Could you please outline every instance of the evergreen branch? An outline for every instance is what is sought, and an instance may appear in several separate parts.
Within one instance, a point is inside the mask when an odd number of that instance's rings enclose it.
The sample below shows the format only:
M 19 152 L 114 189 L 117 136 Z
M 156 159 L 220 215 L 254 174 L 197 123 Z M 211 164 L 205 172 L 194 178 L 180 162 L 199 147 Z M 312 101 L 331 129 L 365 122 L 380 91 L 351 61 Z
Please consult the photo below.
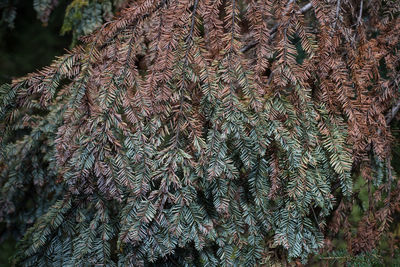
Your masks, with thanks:
M 239 50 L 243 53 L 244 53 L 256 46 L 259 43 L 257 42 L 250 42 L 252 43 L 248 44 Z M 279 26 L 279 23 L 276 23 L 272 28 L 270 31 L 270 39 L 271 41 L 274 37 L 277 30 Z M 307 3 L 307 4 L 303 6 L 300 10 L 300 14 L 301 12 L 302 14 L 306 12 L 312 8 L 312 3 Z M 294 0 L 290 0 L 288 4 L 289 6 L 293 1 L 294 3 Z

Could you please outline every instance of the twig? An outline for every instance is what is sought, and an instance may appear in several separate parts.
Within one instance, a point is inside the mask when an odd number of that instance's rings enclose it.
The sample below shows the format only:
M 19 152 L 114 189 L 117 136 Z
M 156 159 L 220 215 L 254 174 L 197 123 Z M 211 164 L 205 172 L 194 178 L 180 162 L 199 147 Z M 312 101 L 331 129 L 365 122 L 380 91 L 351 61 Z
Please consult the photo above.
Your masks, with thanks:
M 386 203 L 386 207 L 389 207 L 390 203 L 391 195 L 392 177 L 393 179 L 392 175 L 391 158 L 390 156 L 387 160 L 388 180 L 388 199 Z
M 339 18 L 339 14 L 340 10 L 341 0 L 337 0 L 336 13 L 335 19 L 333 27 L 335 30 L 337 25 L 337 21 Z
M 362 16 L 363 4 L 363 0 L 361 0 L 360 8 L 359 13 L 358 20 L 357 21 L 357 25 L 361 24 Z
M 258 41 L 253 41 L 242 48 L 241 47 L 240 52 L 244 53 L 249 50 L 256 46 L 258 43 Z M 300 13 L 302 13 L 302 14 L 306 12 L 312 8 L 312 4 L 310 3 L 308 3 L 300 9 Z M 271 40 L 274 36 L 279 26 L 279 23 L 276 23 L 272 28 L 270 32 L 270 38 Z M 294 0 L 290 0 L 288 3 L 287 7 L 294 2 Z M 287 12 L 287 11 L 288 10 L 284 11 Z
M 303 13 L 304 13 L 312 8 L 312 5 L 313 4 L 309 3 L 307 4 L 300 9 L 300 12 Z
M 389 125 L 395 117 L 398 112 L 399 112 L 400 108 L 400 97 L 385 116 L 386 121 L 386 125 Z M 394 77 L 389 86 L 399 87 L 400 85 L 400 74 L 399 74 Z
M 386 117 L 386 124 L 389 125 L 396 115 L 400 109 L 400 99 L 398 100 L 397 100 L 396 104 L 392 107 L 388 114 L 384 117 Z

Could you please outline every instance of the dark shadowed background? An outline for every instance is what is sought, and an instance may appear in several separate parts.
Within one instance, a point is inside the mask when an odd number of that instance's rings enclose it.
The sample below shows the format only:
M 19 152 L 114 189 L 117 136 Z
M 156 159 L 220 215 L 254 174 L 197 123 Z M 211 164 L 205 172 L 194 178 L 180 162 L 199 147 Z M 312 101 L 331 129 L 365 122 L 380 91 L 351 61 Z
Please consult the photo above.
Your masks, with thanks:
M 5 22 L 0 22 L 0 84 L 7 83 L 16 78 L 39 69 L 49 64 L 55 56 L 62 55 L 71 43 L 71 34 L 61 36 L 60 31 L 64 17 L 66 1 L 59 1 L 59 4 L 51 15 L 47 25 L 43 25 L 41 21 L 37 19 L 37 15 L 33 7 L 33 0 L 20 0 L 12 2 L 16 10 L 16 17 L 14 21 L 14 27 L 12 28 Z M 9 266 L 8 260 L 15 248 L 15 241 L 11 232 L 6 238 L 5 242 L 0 241 L 0 267 Z M 8 7 L 0 5 L 0 18 L 2 12 Z M 0 225 L 0 233 L 5 230 L 4 223 Z M 7 4 L 7 0 L 3 3 Z

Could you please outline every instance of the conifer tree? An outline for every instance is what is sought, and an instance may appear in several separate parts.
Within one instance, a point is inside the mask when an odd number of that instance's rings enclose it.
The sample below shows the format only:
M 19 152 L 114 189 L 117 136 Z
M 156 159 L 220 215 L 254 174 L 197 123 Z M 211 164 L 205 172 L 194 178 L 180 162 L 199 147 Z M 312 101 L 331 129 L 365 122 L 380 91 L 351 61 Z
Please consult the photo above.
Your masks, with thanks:
M 0 183 L 1 187 L 0 218 L 10 230 L 24 235 L 12 263 L 19 266 L 259 266 L 288 261 L 307 262 L 311 256 L 332 249 L 331 242 L 338 234 L 345 236 L 348 253 L 355 255 L 373 251 L 389 230 L 393 214 L 400 209 L 400 184 L 391 166 L 391 132 L 389 127 L 399 108 L 400 30 L 400 3 L 396 0 L 324 0 L 320 1 L 268 0 L 134 0 L 113 19 L 82 39 L 82 43 L 44 69 L 0 87 Z M 362 219 L 354 225 L 348 219 L 354 201 L 358 201 L 360 191 L 353 184 L 359 176 L 369 193 Z

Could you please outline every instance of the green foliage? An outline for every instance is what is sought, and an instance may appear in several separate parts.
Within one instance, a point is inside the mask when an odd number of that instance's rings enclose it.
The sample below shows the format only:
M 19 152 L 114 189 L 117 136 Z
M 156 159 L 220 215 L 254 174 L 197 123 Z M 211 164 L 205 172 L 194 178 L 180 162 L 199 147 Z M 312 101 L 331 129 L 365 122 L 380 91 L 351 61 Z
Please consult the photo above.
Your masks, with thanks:
M 324 260 L 329 262 L 333 267 L 337 264 L 341 266 L 364 267 L 383 266 L 383 260 L 379 254 L 375 250 L 368 253 L 363 253 L 355 256 L 349 255 L 347 251 L 338 250 L 328 254 L 327 256 L 321 256 L 319 260 Z
M 87 262 L 113 264 L 112 258 L 117 256 L 122 265 L 139 264 L 134 262 L 153 261 L 171 254 L 178 246 L 203 251 L 199 257 L 224 265 L 255 265 L 268 248 L 264 238 L 274 233 L 274 245 L 288 249 L 289 257 L 307 259 L 308 253 L 317 253 L 324 243 L 319 227 L 333 208 L 330 184 L 339 181 L 344 195 L 351 192 L 350 155 L 346 150 L 344 125 L 337 117 L 334 123 L 328 119 L 324 105 L 317 106 L 312 102 L 307 103 L 305 112 L 300 115 L 284 96 L 267 99 L 264 110 L 257 112 L 242 104 L 237 96 L 228 91 L 225 97 L 217 100 L 204 98 L 200 109 L 212 111 L 205 118 L 213 127 L 202 129 L 207 138 L 186 136 L 186 130 L 176 130 L 170 135 L 154 135 L 162 122 L 156 117 L 136 122 L 137 131 L 130 133 L 120 128 L 120 122 L 110 112 L 123 112 L 123 98 L 119 91 L 99 93 L 99 99 L 105 108 L 92 122 L 92 126 L 78 129 L 83 135 L 69 138 L 75 142 L 76 149 L 64 163 L 56 163 L 55 140 L 59 139 L 60 127 L 66 124 L 67 109 L 75 109 L 76 101 L 82 101 L 81 85 L 88 79 L 83 66 L 81 77 L 72 85 L 76 89 L 70 93 L 57 93 L 59 82 L 70 73 L 79 57 L 67 55 L 55 61 L 41 87 L 53 98 L 58 95 L 57 104 L 37 113 L 42 107 L 35 101 L 30 104 L 34 109 L 15 113 L 3 136 L 3 158 L 7 165 L 2 176 L 4 201 L 15 203 L 25 195 L 19 190 L 11 190 L 7 185 L 17 185 L 33 184 L 45 189 L 35 196 L 47 206 L 37 210 L 44 211 L 35 215 L 36 223 L 26 234 L 15 261 L 27 265 L 80 266 Z M 28 81 L 23 81 L 16 87 L 4 86 L 0 98 L 3 102 L 0 115 L 3 120 L 13 109 L 16 91 L 25 90 Z M 224 72 L 214 80 L 227 81 L 239 78 L 238 83 L 248 86 L 243 79 L 248 75 L 239 68 L 231 77 Z M 200 81 L 189 69 L 178 69 L 178 73 L 191 81 Z M 95 193 L 92 186 L 85 187 L 90 173 L 98 177 L 94 185 L 102 193 Z M 179 147 L 182 142 L 193 143 L 195 150 L 190 154 Z M 168 85 L 180 95 L 187 89 L 178 82 Z M 267 119 L 274 112 L 289 118 L 284 122 Z M 15 135 L 28 122 L 29 130 L 15 141 Z M 201 165 L 193 165 L 193 160 L 200 161 L 203 152 L 209 159 Z M 276 154 L 266 151 L 265 146 L 274 143 Z M 56 183 L 61 166 L 64 179 L 63 184 Z M 203 253 L 214 246 L 219 248 L 207 257 Z M 118 149 L 108 141 L 110 138 L 118 140 Z M 72 190 L 73 195 L 61 193 L 67 186 Z M 103 128 L 109 125 L 112 136 Z M 127 109 L 122 116 L 130 116 Z M 305 96 L 309 98 L 309 92 L 304 91 Z M 83 115 L 76 112 L 77 119 Z M 73 133 L 66 129 L 60 131 Z

